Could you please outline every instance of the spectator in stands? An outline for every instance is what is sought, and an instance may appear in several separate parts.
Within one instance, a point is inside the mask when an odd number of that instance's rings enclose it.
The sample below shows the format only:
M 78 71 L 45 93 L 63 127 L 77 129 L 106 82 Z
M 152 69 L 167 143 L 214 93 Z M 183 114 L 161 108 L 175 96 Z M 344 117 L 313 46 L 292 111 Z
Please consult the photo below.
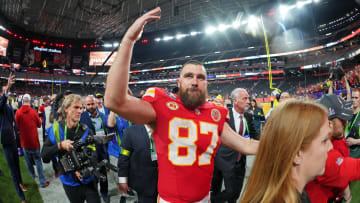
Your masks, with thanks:
M 253 121 L 254 125 L 257 135 L 260 135 L 261 133 L 261 125 L 265 120 L 264 112 L 263 112 L 262 108 L 257 105 L 257 103 L 256 99 L 252 99 L 250 105 L 249 112 L 253 117 Z
M 43 132 L 43 140 L 45 143 L 45 134 L 46 124 L 46 120 L 50 119 L 48 118 L 50 117 L 46 117 L 45 108 L 46 108 L 50 107 L 51 109 L 50 102 L 50 98 L 46 96 L 43 98 L 43 102 L 45 102 L 39 107 L 39 111 L 38 112 L 41 119 L 41 121 Z
M 215 105 L 224 107 L 224 101 L 221 95 L 216 96 L 218 97 L 213 98 L 212 102 L 215 104 Z
M 8 78 L 7 85 L 2 87 L 3 92 L 0 98 L 0 122 L 1 142 L 2 146 L 11 174 L 14 185 L 17 193 L 22 202 L 25 203 L 25 197 L 23 192 L 27 190 L 22 181 L 20 170 L 19 159 L 16 141 L 16 137 L 14 127 L 15 129 L 15 121 L 14 114 L 13 110 L 11 106 L 7 104 L 7 94 L 12 86 L 15 82 L 15 76 L 11 72 Z
M 118 161 L 118 176 L 119 182 L 117 186 L 120 193 L 127 193 L 133 188 L 137 193 L 139 203 L 157 203 L 157 182 L 158 178 L 157 161 L 157 157 L 154 140 L 152 136 L 153 129 L 146 125 L 133 125 L 125 130 L 123 139 L 121 143 L 121 150 Z
M 235 203 L 240 195 L 245 176 L 246 164 L 246 156 L 222 144 L 221 144 L 215 157 L 214 168 L 214 173 L 212 181 L 212 185 L 211 202 L 224 202 Z M 258 139 L 253 123 L 252 115 L 250 113 L 246 112 L 249 107 L 249 96 L 246 90 L 242 88 L 237 88 L 232 91 L 231 96 L 233 103 L 233 107 L 229 109 L 230 122 L 228 122 L 231 128 L 241 136 L 256 139 Z M 223 180 L 224 182 L 225 190 L 221 192 Z
M 306 190 L 312 202 L 318 202 L 323 203 L 338 201 L 344 197 L 345 202 L 351 202 L 351 194 L 348 186 L 350 181 L 359 180 L 360 178 L 360 159 L 354 159 L 349 157 L 349 151 L 344 136 L 344 130 L 346 121 L 350 119 L 352 114 L 351 110 L 345 108 L 345 101 L 335 95 L 324 95 L 319 102 L 327 108 L 329 109 L 328 119 L 331 121 L 331 139 L 334 149 L 329 151 L 324 174 L 316 178 L 306 185 Z
M 322 106 L 311 101 L 292 100 L 280 103 L 274 110 L 266 124 L 263 132 L 258 152 L 249 178 L 244 192 L 240 202 L 244 203 L 261 202 L 274 202 L 279 203 L 284 202 L 288 203 L 293 202 L 309 203 L 310 201 L 308 196 L 304 190 L 306 183 L 312 180 L 316 177 L 324 173 L 326 160 L 328 151 L 332 150 L 332 145 L 329 139 L 330 128 L 327 116 L 327 110 Z
M 358 73 L 360 73 L 357 67 L 355 67 L 354 75 L 355 87 L 359 87 L 360 84 L 359 79 L 360 74 Z
M 19 127 L 20 135 L 21 146 L 24 151 L 24 155 L 27 167 L 31 177 L 35 179 L 35 173 L 33 165 L 33 161 L 35 164 L 37 169 L 37 173 L 39 177 L 40 185 L 42 187 L 46 187 L 49 185 L 49 181 L 47 181 L 44 175 L 42 162 L 40 154 L 40 145 L 37 128 L 41 128 L 41 123 L 38 114 L 35 110 L 30 107 L 31 99 L 30 94 L 25 94 L 22 101 L 23 103 L 22 107 L 16 112 L 15 117 L 16 122 L 18 129 Z
M 281 92 L 280 94 L 276 96 L 276 101 L 277 99 L 278 103 L 280 103 L 292 97 L 290 96 L 289 92 Z M 269 118 L 272 112 L 276 106 L 277 105 L 273 104 L 269 111 L 267 113 L 265 117 L 266 121 Z
M 101 93 L 97 93 L 95 97 L 97 98 L 95 99 L 96 107 L 97 111 L 102 113 L 106 116 L 108 116 L 110 112 L 104 105 L 103 102 L 103 95 Z
M 343 79 L 345 87 L 347 91 L 346 90 L 346 95 L 344 100 L 349 101 L 351 100 L 351 89 L 348 81 L 346 76 L 345 76 L 341 79 Z M 334 87 L 332 78 L 333 78 L 332 74 L 334 73 L 331 73 L 329 77 L 329 85 L 328 94 L 334 94 Z

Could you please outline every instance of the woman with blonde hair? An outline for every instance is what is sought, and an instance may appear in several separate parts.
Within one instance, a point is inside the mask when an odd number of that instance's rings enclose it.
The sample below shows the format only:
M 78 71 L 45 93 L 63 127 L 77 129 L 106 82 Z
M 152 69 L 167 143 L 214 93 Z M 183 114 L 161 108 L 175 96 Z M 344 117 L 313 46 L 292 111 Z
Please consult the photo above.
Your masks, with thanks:
M 243 195 L 240 202 L 243 203 L 304 203 L 310 201 L 304 189 L 307 182 L 324 173 L 327 156 L 328 151 L 332 150 L 332 145 L 329 139 L 330 129 L 329 122 L 327 116 L 327 110 L 322 106 L 313 101 L 309 101 L 290 99 L 275 108 L 267 122 L 260 140 L 259 147 L 253 167 Z

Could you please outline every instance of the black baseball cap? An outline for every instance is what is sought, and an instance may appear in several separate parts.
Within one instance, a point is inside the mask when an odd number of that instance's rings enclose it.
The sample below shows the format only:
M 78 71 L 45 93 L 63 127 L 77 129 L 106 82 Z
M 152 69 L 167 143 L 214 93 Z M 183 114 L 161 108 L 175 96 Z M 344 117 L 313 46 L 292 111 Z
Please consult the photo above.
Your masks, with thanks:
M 95 96 L 97 98 L 103 98 L 103 94 L 99 93 L 96 93 Z
M 66 90 L 64 93 L 64 95 L 69 95 L 73 93 L 71 90 Z
M 353 113 L 352 109 L 345 107 L 347 106 L 345 101 L 341 98 L 336 95 L 332 94 L 326 94 L 319 100 L 318 101 L 318 102 L 327 108 L 329 112 L 328 113 L 328 119 L 338 118 L 342 120 L 349 120 L 352 118 L 353 114 Z

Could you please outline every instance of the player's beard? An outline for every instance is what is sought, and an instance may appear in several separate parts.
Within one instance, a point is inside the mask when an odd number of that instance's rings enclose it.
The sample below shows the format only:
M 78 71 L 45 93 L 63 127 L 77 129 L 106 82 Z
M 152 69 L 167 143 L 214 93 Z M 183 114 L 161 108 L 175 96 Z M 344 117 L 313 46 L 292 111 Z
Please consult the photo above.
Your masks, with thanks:
M 207 97 L 207 93 L 206 91 L 202 91 L 198 88 L 188 88 L 184 90 L 185 89 L 181 88 L 179 90 L 179 95 L 182 102 L 185 106 L 190 108 L 193 109 L 202 105 L 205 103 Z

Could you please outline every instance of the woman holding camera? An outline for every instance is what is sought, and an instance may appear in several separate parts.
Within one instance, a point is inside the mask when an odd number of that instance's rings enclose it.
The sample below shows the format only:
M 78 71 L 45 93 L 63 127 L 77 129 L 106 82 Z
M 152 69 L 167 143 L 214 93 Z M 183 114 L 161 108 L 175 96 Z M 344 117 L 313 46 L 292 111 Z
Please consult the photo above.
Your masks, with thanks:
M 44 144 L 42 151 L 42 158 L 44 163 L 49 163 L 52 158 L 56 156 L 58 160 L 63 157 L 65 153 L 74 149 L 74 141 L 85 141 L 85 137 L 92 136 L 92 133 L 87 126 L 79 122 L 82 111 L 82 100 L 80 95 L 71 94 L 64 100 L 61 107 L 64 118 L 61 122 L 56 122 L 47 130 L 48 138 Z M 79 203 L 85 201 L 89 203 L 100 203 L 100 198 L 97 190 L 95 177 L 92 175 L 82 177 L 80 173 L 77 171 L 63 174 L 60 171 L 60 179 L 63 184 L 63 187 L 68 198 L 73 203 Z

